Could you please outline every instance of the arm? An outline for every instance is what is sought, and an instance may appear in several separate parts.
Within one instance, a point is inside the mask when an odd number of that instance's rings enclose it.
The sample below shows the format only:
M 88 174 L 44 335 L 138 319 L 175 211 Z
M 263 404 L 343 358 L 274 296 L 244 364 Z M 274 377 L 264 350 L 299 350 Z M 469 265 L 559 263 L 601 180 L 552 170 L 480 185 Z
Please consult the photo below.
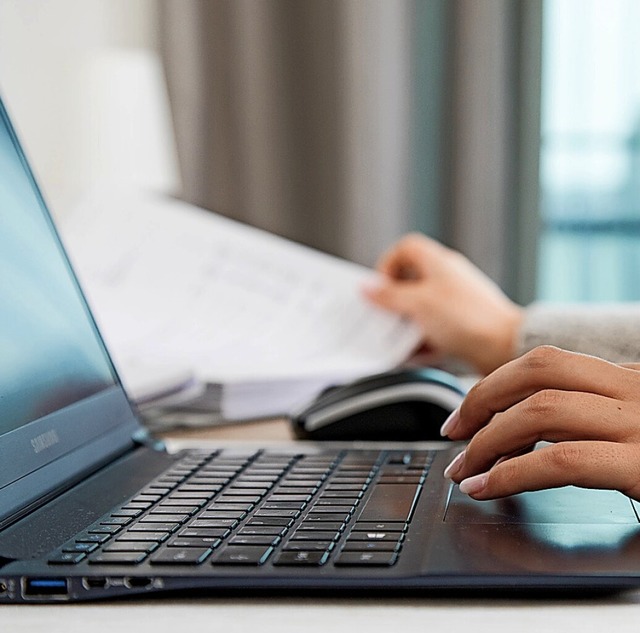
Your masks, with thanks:
M 547 344 L 578 352 L 600 357 L 616 363 L 640 362 L 640 303 L 621 303 L 605 305 L 581 304 L 581 305 L 536 303 L 526 307 L 516 343 L 516 355 L 520 355 L 538 346 Z
M 584 487 L 615 489 L 640 500 L 640 374 L 636 365 L 624 367 L 593 357 L 569 352 L 552 347 L 539 347 L 500 368 L 473 386 L 460 409 L 443 425 L 443 432 L 453 440 L 471 439 L 467 447 L 448 467 L 445 474 L 460 484 L 462 491 L 477 499 L 496 498 L 520 492 L 573 484 Z M 535 451 L 529 450 L 541 439 L 553 443 Z
M 383 278 L 379 285 L 364 289 L 365 296 L 376 305 L 401 314 L 417 323 L 423 334 L 423 342 L 430 354 L 429 362 L 439 362 L 443 357 L 451 356 L 467 362 L 480 374 L 488 374 L 503 364 L 540 345 L 546 344 L 601 357 L 617 363 L 640 362 L 640 303 L 618 304 L 606 306 L 537 304 L 522 308 L 509 300 L 493 282 L 461 254 L 423 235 L 411 234 L 400 240 L 381 259 L 377 267 Z

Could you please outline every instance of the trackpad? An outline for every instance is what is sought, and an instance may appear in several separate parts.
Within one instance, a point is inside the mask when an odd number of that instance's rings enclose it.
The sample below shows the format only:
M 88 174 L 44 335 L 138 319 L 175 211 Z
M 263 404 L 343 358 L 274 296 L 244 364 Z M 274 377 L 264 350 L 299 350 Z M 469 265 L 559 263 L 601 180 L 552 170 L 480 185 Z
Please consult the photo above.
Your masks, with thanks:
M 526 493 L 495 501 L 475 501 L 460 492 L 457 486 L 452 486 L 444 522 L 441 526 L 444 544 L 434 551 L 429 562 L 431 569 L 435 568 L 442 573 L 450 573 L 458 568 L 474 573 L 500 574 L 511 573 L 575 574 L 629 571 L 635 573 L 640 563 L 640 524 L 629 499 L 618 492 L 587 490 L 571 487 L 545 491 Z
M 445 522 L 471 524 L 638 524 L 638 518 L 635 513 L 630 499 L 622 494 L 614 491 L 589 490 L 570 486 L 556 489 L 524 493 L 503 499 L 492 501 L 476 501 L 459 491 L 458 486 L 452 486 L 445 516 Z

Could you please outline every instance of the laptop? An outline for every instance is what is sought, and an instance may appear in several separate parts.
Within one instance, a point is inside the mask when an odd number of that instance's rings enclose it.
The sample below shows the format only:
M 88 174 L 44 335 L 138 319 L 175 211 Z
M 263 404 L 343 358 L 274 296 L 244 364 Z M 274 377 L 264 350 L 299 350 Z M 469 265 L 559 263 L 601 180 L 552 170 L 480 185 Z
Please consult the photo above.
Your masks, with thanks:
M 497 502 L 473 502 L 443 478 L 442 471 L 459 448 L 449 443 L 353 444 L 293 442 L 267 448 L 243 445 L 200 447 L 171 454 L 145 430 L 127 397 L 85 301 L 4 107 L 0 102 L 0 550 L 0 603 L 70 602 L 160 594 L 218 595 L 222 592 L 249 592 L 416 593 L 427 596 L 449 590 L 618 590 L 640 585 L 640 526 L 633 502 L 617 493 L 572 489 L 524 494 Z

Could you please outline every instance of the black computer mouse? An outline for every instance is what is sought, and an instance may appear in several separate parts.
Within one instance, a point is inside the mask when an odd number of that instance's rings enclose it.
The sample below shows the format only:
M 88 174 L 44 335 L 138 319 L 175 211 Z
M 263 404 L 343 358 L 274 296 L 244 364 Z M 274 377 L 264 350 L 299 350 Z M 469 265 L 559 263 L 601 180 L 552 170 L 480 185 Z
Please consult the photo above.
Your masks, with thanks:
M 371 441 L 417 441 L 442 440 L 438 430 L 452 411 L 459 406 L 465 396 L 466 390 L 459 380 L 449 373 L 433 368 L 410 368 L 373 375 L 342 386 L 327 389 L 310 404 L 292 416 L 292 424 L 295 435 L 301 439 L 348 441 L 360 440 Z

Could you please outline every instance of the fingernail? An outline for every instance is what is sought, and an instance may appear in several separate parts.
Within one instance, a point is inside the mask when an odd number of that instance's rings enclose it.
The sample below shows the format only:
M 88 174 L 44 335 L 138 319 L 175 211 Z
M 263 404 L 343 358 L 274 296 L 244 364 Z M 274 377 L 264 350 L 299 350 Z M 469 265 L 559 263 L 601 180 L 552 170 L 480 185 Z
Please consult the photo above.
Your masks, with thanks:
M 488 479 L 488 473 L 483 473 L 468 478 L 462 481 L 459 486 L 461 492 L 472 496 L 482 491 L 486 486 Z
M 456 456 L 444 470 L 444 475 L 446 478 L 450 478 L 457 473 L 462 465 L 465 456 L 465 452 L 464 450 Z
M 455 427 L 458 423 L 460 416 L 460 411 L 458 407 L 450 414 L 443 424 L 440 430 L 441 436 L 447 436 Z

